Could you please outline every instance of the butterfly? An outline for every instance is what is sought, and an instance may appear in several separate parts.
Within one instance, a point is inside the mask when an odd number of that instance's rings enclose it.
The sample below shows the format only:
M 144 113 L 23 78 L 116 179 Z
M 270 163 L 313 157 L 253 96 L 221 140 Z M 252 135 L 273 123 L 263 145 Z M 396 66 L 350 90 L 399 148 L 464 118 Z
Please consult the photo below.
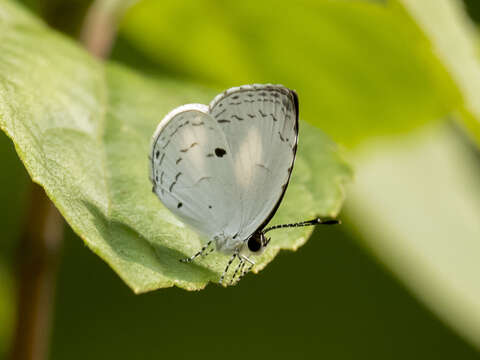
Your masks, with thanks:
M 309 221 L 266 227 L 278 209 L 287 188 L 292 172 L 297 150 L 299 122 L 299 105 L 297 93 L 281 85 L 254 84 L 231 88 L 216 96 L 209 105 L 189 104 L 178 107 L 166 115 L 158 126 L 153 136 L 150 157 L 150 178 L 153 184 L 152 190 L 169 210 L 207 240 L 204 246 L 192 256 L 181 261 L 190 262 L 200 256 L 205 256 L 215 250 L 230 256 L 219 282 L 222 283 L 232 263 L 238 260 L 230 282 L 238 281 L 251 270 L 255 262 L 251 257 L 262 253 L 272 239 L 265 236 L 271 230 L 288 227 L 310 226 L 320 224 L 338 224 L 338 220 L 317 218 Z

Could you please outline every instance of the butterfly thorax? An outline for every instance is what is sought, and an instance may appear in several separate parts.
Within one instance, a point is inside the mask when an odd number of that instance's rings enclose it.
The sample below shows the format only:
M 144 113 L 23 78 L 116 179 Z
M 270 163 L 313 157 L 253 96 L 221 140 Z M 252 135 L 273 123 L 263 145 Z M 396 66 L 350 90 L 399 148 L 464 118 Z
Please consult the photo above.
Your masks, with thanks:
M 244 244 L 244 241 L 242 241 L 235 236 L 231 236 L 223 234 L 219 234 L 219 235 L 214 236 L 213 240 L 214 240 L 216 246 L 216 250 L 223 253 L 228 254 L 232 254 L 240 251 Z
M 217 250 L 226 254 L 232 254 L 234 253 L 246 255 L 257 255 L 261 254 L 271 239 L 267 239 L 262 231 L 258 230 L 247 238 L 243 240 L 235 236 L 227 236 L 223 234 L 218 235 L 214 237 L 215 244 Z

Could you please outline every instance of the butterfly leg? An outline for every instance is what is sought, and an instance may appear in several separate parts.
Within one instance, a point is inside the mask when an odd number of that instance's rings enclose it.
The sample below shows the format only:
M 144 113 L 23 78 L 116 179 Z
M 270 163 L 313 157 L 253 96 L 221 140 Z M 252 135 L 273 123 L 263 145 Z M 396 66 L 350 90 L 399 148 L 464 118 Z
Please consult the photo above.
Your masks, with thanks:
M 192 256 L 187 258 L 181 259 L 180 258 L 180 262 L 188 263 L 193 261 L 193 260 L 199 256 L 206 256 L 215 250 L 213 248 L 208 250 L 209 246 L 213 243 L 213 240 L 209 240 L 202 248 L 202 249 Z
M 243 269 L 243 266 L 242 269 L 243 270 L 241 273 L 238 278 L 237 283 L 249 272 L 250 272 L 255 264 L 255 262 L 247 257 L 246 256 L 242 256 L 242 257 L 244 260 L 244 264 L 249 261 L 250 265 L 247 269 Z
M 202 254 L 200 255 L 203 257 L 205 257 L 214 251 L 216 250 L 214 248 L 210 248 L 209 250 Z
M 247 268 L 249 269 L 244 270 L 238 278 L 237 283 L 249 272 L 252 270 L 253 266 L 252 264 Z
M 227 273 L 230 266 L 235 259 L 238 255 L 238 254 L 236 251 L 232 256 L 228 262 L 224 271 L 220 279 L 219 284 L 223 284 L 222 283 L 226 274 Z
M 240 256 L 239 259 L 240 259 L 239 263 L 236 268 L 231 279 L 230 284 L 231 285 L 235 284 L 234 283 L 235 278 L 238 272 L 239 276 L 242 271 L 245 264 L 245 262 Z

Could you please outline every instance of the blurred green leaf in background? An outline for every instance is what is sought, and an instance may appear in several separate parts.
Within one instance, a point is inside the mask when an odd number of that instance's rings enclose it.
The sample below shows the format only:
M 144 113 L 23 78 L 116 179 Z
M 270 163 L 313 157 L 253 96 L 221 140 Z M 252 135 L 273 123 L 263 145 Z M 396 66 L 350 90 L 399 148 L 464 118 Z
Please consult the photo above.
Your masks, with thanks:
M 345 195 L 347 200 L 342 227 L 316 231 L 312 240 L 295 254 L 283 254 L 259 276 L 245 278 L 235 289 L 210 287 L 198 294 L 175 289 L 134 298 L 103 264 L 85 250 L 72 232 L 68 232 L 58 291 L 51 358 L 157 358 L 161 356 L 212 358 L 256 356 L 402 359 L 431 357 L 469 359 L 479 358 L 480 326 L 477 276 L 480 207 L 478 203 L 479 167 L 478 33 L 459 0 L 321 1 L 138 1 L 122 18 L 111 58 L 122 65 L 103 64 L 8 1 L 0 1 L 0 83 L 5 87 L 0 99 L 0 118 L 33 179 L 42 183 L 74 230 L 138 292 L 174 284 L 188 288 L 199 288 L 219 275 L 215 263 L 179 272 L 173 260 L 197 245 L 197 237 L 172 218 L 150 194 L 143 162 L 137 159 L 148 151 L 149 135 L 166 111 L 184 102 L 208 102 L 218 90 L 246 83 L 279 82 L 298 91 L 304 124 L 294 178 L 276 222 L 322 214 L 336 214 Z M 6 279 L 0 289 L 0 354 L 6 354 L 13 321 L 12 273 L 15 242 L 19 232 L 27 179 L 5 138 L 0 155 L 12 175 L 2 178 L 0 217 L 7 238 L 0 245 L 0 276 Z M 23 1 L 52 26 L 76 38 L 88 1 L 75 0 L 67 13 L 57 0 Z M 290 231 L 275 238 L 278 248 L 295 248 L 304 243 L 308 232 Z M 341 157 L 347 157 L 355 166 L 355 180 L 347 192 L 342 188 L 352 174 Z M 277 250 L 272 248 L 260 265 L 269 262 Z M 345 149 L 341 156 L 329 135 Z M 467 3 L 470 12 L 477 6 L 474 0 Z
M 459 97 L 439 61 L 432 53 L 427 39 L 410 19 L 390 5 L 358 1 L 277 1 L 273 7 L 271 1 L 228 1 L 224 2 L 200 1 L 164 1 L 146 0 L 138 3 L 126 14 L 120 32 L 129 42 L 160 65 L 163 69 L 221 87 L 252 82 L 279 82 L 296 89 L 301 96 L 303 119 L 323 129 L 344 145 L 353 146 L 367 136 L 405 132 L 438 118 L 458 103 Z
M 473 341 L 477 343 L 480 330 L 480 285 L 478 281 L 478 254 L 480 250 L 480 222 L 477 217 L 480 212 L 480 172 L 479 154 L 450 127 L 442 126 L 427 129 L 406 139 L 373 144 L 360 155 L 357 163 L 360 172 L 356 180 L 356 185 L 350 189 L 349 218 L 356 228 L 381 257 L 388 264 L 421 296 L 424 301 Z

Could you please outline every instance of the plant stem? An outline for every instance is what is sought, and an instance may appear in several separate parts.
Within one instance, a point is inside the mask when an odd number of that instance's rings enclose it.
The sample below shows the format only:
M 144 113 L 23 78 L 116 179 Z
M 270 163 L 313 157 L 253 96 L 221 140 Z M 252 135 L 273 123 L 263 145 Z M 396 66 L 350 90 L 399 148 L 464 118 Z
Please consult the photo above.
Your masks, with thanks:
M 118 20 L 129 6 L 135 2 L 134 0 L 95 0 L 90 7 L 87 13 L 81 32 L 80 37 L 81 41 L 91 54 L 101 59 L 106 59 L 109 55 L 117 33 L 117 26 Z
M 55 290 L 56 276 L 60 255 L 63 236 L 63 220 L 58 211 L 46 195 L 42 187 L 36 184 L 32 185 L 28 217 L 20 243 L 18 257 L 18 267 L 17 320 L 11 356 L 11 360 L 43 360 L 47 356 L 52 312 Z

